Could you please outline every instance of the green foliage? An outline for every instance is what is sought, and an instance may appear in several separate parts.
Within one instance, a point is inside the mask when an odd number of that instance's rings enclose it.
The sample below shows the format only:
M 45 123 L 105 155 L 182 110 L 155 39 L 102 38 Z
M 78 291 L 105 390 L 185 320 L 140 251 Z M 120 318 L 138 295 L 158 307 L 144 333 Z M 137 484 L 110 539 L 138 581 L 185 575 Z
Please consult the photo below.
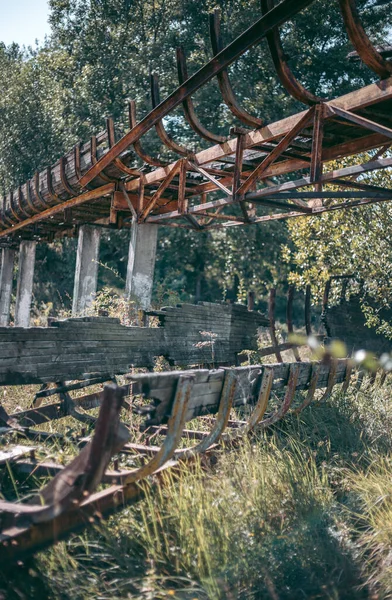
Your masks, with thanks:
M 150 109 L 148 77 L 150 70 L 159 72 L 162 98 L 176 87 L 175 46 L 182 44 L 187 56 L 189 73 L 195 72 L 211 55 L 208 31 L 208 13 L 218 6 L 222 14 L 222 34 L 224 42 L 230 42 L 260 15 L 259 1 L 229 0 L 106 0 L 49 0 L 52 34 L 41 48 L 22 50 L 15 45 L 0 45 L 0 186 L 4 192 L 23 182 L 37 170 L 52 162 L 78 140 L 84 140 L 103 129 L 105 116 L 113 116 L 120 134 L 128 127 L 125 102 L 130 97 L 137 99 L 139 117 Z M 219 300 L 223 297 L 243 301 L 248 289 L 252 288 L 260 299 L 269 285 L 284 282 L 291 265 L 282 265 L 281 244 L 290 246 L 286 223 L 273 223 L 257 227 L 231 228 L 215 233 L 196 235 L 191 232 L 163 229 L 160 236 L 156 282 L 165 284 L 183 299 Z M 345 59 L 350 48 L 336 1 L 319 0 L 283 28 L 284 46 L 294 72 L 312 92 L 328 97 L 337 96 L 374 80 L 371 71 Z M 269 122 L 303 108 L 286 94 L 277 80 L 266 43 L 262 42 L 239 59 L 229 70 L 238 99 L 250 111 Z M 73 244 L 63 246 L 64 257 L 58 249 L 50 256 L 52 284 L 40 284 L 36 291 L 37 303 L 53 301 L 55 310 L 59 308 L 57 288 L 62 299 L 72 295 Z M 213 131 L 226 134 L 235 120 L 222 100 L 215 80 L 194 95 L 196 108 L 202 122 Z M 374 41 L 384 41 L 391 26 L 391 13 L 387 6 L 361 0 L 358 4 L 367 31 Z M 106 235 L 102 242 L 100 260 L 125 278 L 127 232 Z M 164 123 L 175 138 L 194 147 L 203 147 L 178 110 Z M 152 132 L 142 142 L 158 156 L 169 154 Z M 118 285 L 108 270 L 99 270 L 99 286 Z
M 311 282 L 316 298 L 321 299 L 325 284 L 330 277 L 336 275 L 353 275 L 356 284 L 351 290 L 361 293 L 363 309 L 368 325 L 376 327 L 378 332 L 392 338 L 392 329 L 388 320 L 382 312 L 391 308 L 392 288 L 391 270 L 392 266 L 391 232 L 392 220 L 392 208 L 389 201 L 355 209 L 326 212 L 320 216 L 290 221 L 288 227 L 294 249 L 285 248 L 284 253 L 285 258 L 296 266 L 289 276 L 291 281 L 301 287 Z M 373 172 L 362 176 L 358 181 L 386 188 L 391 188 L 391 170 L 387 169 Z M 330 170 L 353 164 L 353 160 L 347 159 L 341 163 L 329 163 L 324 170 Z M 335 283 L 333 290 L 338 299 L 339 285 Z M 341 202 L 337 199 L 330 204 Z M 364 161 L 371 156 L 363 157 Z M 334 186 L 328 186 L 332 191 Z
M 390 386 L 371 388 L 365 386 L 359 391 L 353 387 L 344 398 L 338 391 L 326 403 L 314 404 L 298 417 L 290 416 L 276 429 L 253 437 L 234 447 L 222 449 L 211 463 L 185 465 L 175 474 L 162 475 L 164 485 L 159 489 L 145 485 L 146 497 L 137 504 L 122 510 L 105 523 L 57 545 L 14 569 L 0 570 L 0 591 L 8 598 L 53 598 L 79 600 L 90 598 L 134 598 L 138 600 L 155 600 L 173 597 L 182 600 L 240 600 L 308 598 L 361 600 L 376 597 L 389 598 L 392 587 L 390 556 L 392 522 L 391 483 L 390 472 L 392 463 Z

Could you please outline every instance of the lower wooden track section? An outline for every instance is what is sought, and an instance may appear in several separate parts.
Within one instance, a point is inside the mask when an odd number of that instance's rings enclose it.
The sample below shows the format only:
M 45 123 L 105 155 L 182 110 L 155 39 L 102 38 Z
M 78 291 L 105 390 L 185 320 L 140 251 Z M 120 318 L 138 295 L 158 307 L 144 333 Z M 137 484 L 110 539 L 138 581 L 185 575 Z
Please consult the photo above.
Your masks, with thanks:
M 86 420 L 94 424 L 94 434 L 87 437 L 84 425 L 75 440 L 82 449 L 73 461 L 65 467 L 59 464 L 37 461 L 33 446 L 15 446 L 0 454 L 0 466 L 8 465 L 15 473 L 53 478 L 26 502 L 0 502 L 0 559 L 6 562 L 16 561 L 65 537 L 70 533 L 84 528 L 114 511 L 141 498 L 146 485 L 160 485 L 164 479 L 160 476 L 167 470 L 178 468 L 181 462 L 192 462 L 197 455 L 214 452 L 222 445 L 230 446 L 250 434 L 270 427 L 290 414 L 297 415 L 312 403 L 324 402 L 338 384 L 343 394 L 352 384 L 361 385 L 363 374 L 354 371 L 350 359 L 330 359 L 328 363 L 313 362 L 289 363 L 209 370 L 174 371 L 127 376 L 129 382 L 126 386 L 107 385 L 102 392 L 90 394 L 72 400 L 68 392 L 60 394 L 60 401 L 10 415 L 1 407 L 0 414 L 1 433 L 26 439 L 50 441 L 53 435 L 38 428 L 45 422 L 70 416 L 85 425 Z M 140 424 L 129 427 L 120 421 L 121 410 L 138 419 Z M 247 418 L 234 419 L 232 410 L 246 407 Z M 187 429 L 186 423 L 197 418 L 200 428 Z M 99 407 L 99 416 L 95 418 L 85 410 Z M 131 460 L 133 467 L 119 465 L 124 458 Z M 55 439 L 61 443 L 61 434 L 54 434 Z

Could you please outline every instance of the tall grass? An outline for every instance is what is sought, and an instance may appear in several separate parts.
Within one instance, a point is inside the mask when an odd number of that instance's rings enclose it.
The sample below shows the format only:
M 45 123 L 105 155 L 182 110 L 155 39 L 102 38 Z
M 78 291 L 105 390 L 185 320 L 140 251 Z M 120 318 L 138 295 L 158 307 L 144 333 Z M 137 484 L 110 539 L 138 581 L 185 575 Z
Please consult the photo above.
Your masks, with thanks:
M 0 589 L 7 598 L 57 598 L 62 599 L 113 598 L 158 599 L 163 598 L 227 600 L 287 599 L 298 598 L 333 599 L 392 598 L 392 521 L 391 436 L 392 412 L 389 388 L 365 388 L 360 391 L 352 390 L 344 397 L 337 393 L 327 402 L 309 408 L 298 417 L 291 416 L 274 429 L 245 440 L 235 447 L 224 447 L 214 457 L 165 475 L 164 485 L 154 490 L 147 488 L 145 500 L 117 514 L 97 528 L 72 537 L 13 570 L 0 574 Z

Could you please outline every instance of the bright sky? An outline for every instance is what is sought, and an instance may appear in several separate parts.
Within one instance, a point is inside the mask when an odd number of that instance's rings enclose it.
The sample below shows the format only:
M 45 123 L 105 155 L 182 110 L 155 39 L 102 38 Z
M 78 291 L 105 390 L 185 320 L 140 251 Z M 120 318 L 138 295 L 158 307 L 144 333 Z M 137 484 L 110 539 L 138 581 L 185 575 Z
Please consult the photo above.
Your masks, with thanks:
M 35 45 L 35 40 L 44 41 L 45 34 L 49 34 L 50 28 L 47 20 L 49 12 L 48 0 L 0 0 L 0 41 L 8 45 L 13 42 L 17 42 L 21 46 Z

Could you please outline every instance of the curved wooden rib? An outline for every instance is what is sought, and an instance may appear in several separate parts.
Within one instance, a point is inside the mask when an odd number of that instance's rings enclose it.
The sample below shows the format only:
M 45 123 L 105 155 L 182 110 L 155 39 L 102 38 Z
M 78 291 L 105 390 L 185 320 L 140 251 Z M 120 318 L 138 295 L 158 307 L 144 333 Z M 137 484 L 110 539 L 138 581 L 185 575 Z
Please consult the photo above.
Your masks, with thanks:
M 4 223 L 4 229 L 7 229 L 7 227 L 11 227 L 15 224 L 14 223 L 6 214 L 6 196 L 3 196 L 2 202 L 1 219 Z
M 90 152 L 91 164 L 94 165 L 98 162 L 97 155 L 97 140 L 95 135 L 93 135 L 90 139 Z M 98 177 L 104 181 L 108 183 L 118 182 L 117 181 L 117 180 L 109 177 L 102 171 L 100 171 Z
M 138 140 L 133 143 L 133 147 L 136 153 L 141 159 L 143 162 L 152 166 L 163 167 L 167 166 L 170 162 L 163 161 L 148 154 L 142 146 L 140 140 Z M 130 130 L 137 126 L 136 105 L 135 100 L 130 100 L 128 105 Z
M 289 369 L 290 367 L 290 372 L 287 387 L 282 405 L 271 415 L 263 420 L 259 425 L 263 429 L 275 423 L 286 415 L 292 403 L 297 385 L 300 371 L 300 365 L 296 363 L 291 363 Z
M 282 45 L 278 27 L 266 34 L 267 41 L 275 68 L 280 82 L 291 96 L 303 103 L 311 106 L 322 101 L 322 99 L 308 91 L 297 79 L 294 75 L 287 62 L 285 54 Z M 263 15 L 275 7 L 275 0 L 261 0 L 261 7 Z
M 119 158 L 117 157 L 113 159 L 113 164 L 123 173 L 136 177 L 140 177 L 140 172 L 136 169 L 131 168 L 124 164 L 124 162 Z M 109 150 L 115 143 L 115 134 L 114 123 L 112 118 L 106 118 L 106 125 Z
M 22 205 L 22 190 L 20 185 L 18 188 L 18 208 L 19 210 L 25 218 L 29 218 L 31 216 Z
M 269 303 L 268 312 L 271 341 L 273 345 L 276 358 L 279 363 L 283 362 L 282 356 L 278 347 L 278 343 L 276 334 L 275 323 L 275 306 L 276 290 L 275 288 L 271 288 L 269 296 Z
M 60 173 L 60 177 L 62 184 L 64 188 L 71 197 L 74 197 L 78 195 L 78 191 L 70 184 L 66 175 L 65 168 L 65 158 L 66 157 L 62 156 L 59 161 Z
M 155 128 L 158 136 L 166 147 L 173 152 L 186 157 L 190 156 L 194 154 L 191 150 L 173 140 L 173 139 L 166 131 L 161 119 L 155 124 Z M 152 108 L 154 109 L 160 104 L 159 81 L 158 75 L 155 73 L 150 74 L 151 99 L 152 103 Z
M 175 453 L 176 458 L 183 459 L 205 452 L 214 444 L 219 441 L 228 423 L 237 385 L 237 377 L 234 370 L 228 369 L 225 373 L 225 378 L 220 399 L 219 410 L 212 431 L 198 444 L 191 448 L 180 450 Z
M 28 205 L 29 208 L 33 214 L 37 214 L 40 212 L 39 211 L 34 205 L 31 196 L 30 183 L 31 183 L 29 179 L 26 183 L 26 201 Z
M 59 196 L 55 193 L 52 182 L 52 177 L 51 166 L 48 166 L 46 170 L 46 178 L 48 194 L 52 202 L 57 202 L 60 200 Z
M 338 362 L 336 359 L 331 359 L 330 369 L 328 379 L 327 386 L 323 395 L 322 396 L 318 401 L 319 403 L 324 401 L 328 399 L 332 392 L 334 386 L 336 382 L 336 378 Z
M 206 129 L 197 117 L 192 99 L 189 95 L 183 102 L 183 108 L 186 119 L 194 131 L 199 135 L 208 141 L 216 143 L 223 143 L 227 141 L 227 137 L 221 136 L 213 133 Z M 177 47 L 177 67 L 179 84 L 181 85 L 188 79 L 188 75 L 185 55 L 182 47 Z
M 178 380 L 176 391 L 170 418 L 169 418 L 166 437 L 160 450 L 149 462 L 138 469 L 122 474 L 124 483 L 127 484 L 135 482 L 150 475 L 163 466 L 167 461 L 171 459 L 181 438 L 184 427 L 187 407 L 194 383 L 194 375 L 181 375 Z
M 79 185 L 80 185 L 80 180 L 82 176 L 81 167 L 81 156 L 80 158 L 81 150 L 81 146 L 82 144 L 80 142 L 75 145 L 73 150 L 74 158 L 74 164 L 76 176 L 77 176 Z M 84 189 L 92 189 L 89 183 L 87 186 L 81 188 Z
M 294 330 L 293 331 L 292 311 L 293 307 L 294 293 L 295 289 L 293 285 L 290 285 L 288 289 L 287 299 L 286 318 L 287 327 L 289 335 L 293 334 Z M 293 347 L 292 350 L 294 357 L 297 362 L 301 362 L 301 360 L 298 349 L 297 347 Z
M 266 411 L 271 392 L 274 376 L 274 369 L 269 367 L 265 367 L 262 379 L 257 403 L 254 408 L 246 424 L 242 427 L 234 430 L 229 433 L 225 433 L 222 438 L 226 441 L 231 441 L 249 433 L 260 423 Z
M 363 27 L 360 19 L 355 0 L 339 0 L 340 8 L 342 13 L 345 26 L 350 40 L 358 54 L 359 58 L 373 71 L 382 79 L 390 77 L 392 73 L 392 63 L 385 60 L 372 44 Z
M 20 222 L 22 220 L 18 215 L 14 206 L 13 202 L 14 198 L 13 196 L 13 192 L 11 190 L 10 195 L 10 209 L 12 214 L 16 221 L 16 222 Z
M 238 103 L 231 85 L 227 69 L 223 69 L 217 76 L 219 87 L 224 100 L 231 112 L 244 124 L 253 128 L 259 128 L 264 124 L 263 120 L 253 116 L 242 108 Z M 210 14 L 210 31 L 211 43 L 214 56 L 218 54 L 223 48 L 220 31 L 220 13 L 218 8 L 214 12 Z
M 293 410 L 293 414 L 297 415 L 301 412 L 308 406 L 309 406 L 313 399 L 315 393 L 320 372 L 321 366 L 320 364 L 312 364 L 311 369 L 311 375 L 310 382 L 307 394 L 304 400 L 300 406 Z

